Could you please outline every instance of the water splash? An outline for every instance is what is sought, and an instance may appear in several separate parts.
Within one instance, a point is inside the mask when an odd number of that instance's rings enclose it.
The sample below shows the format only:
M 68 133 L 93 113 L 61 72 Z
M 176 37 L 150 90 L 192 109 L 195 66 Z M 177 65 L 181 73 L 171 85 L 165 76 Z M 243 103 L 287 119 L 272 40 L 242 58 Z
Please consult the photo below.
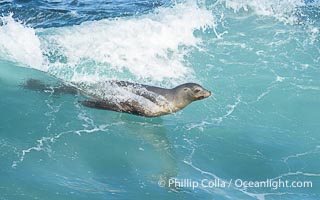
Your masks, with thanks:
M 245 0 L 238 1 L 240 0 L 225 0 L 221 2 L 224 2 L 226 7 L 227 8 L 231 9 L 235 12 L 239 12 L 241 10 L 248 11 L 250 10 L 256 13 L 257 15 L 274 17 L 277 19 L 286 23 L 292 24 L 296 22 L 298 18 L 295 14 L 295 12 L 297 8 L 305 5 L 305 2 L 301 0 L 291 0 L 287 1 L 275 0 L 265 0 L 259 1 Z
M 40 41 L 36 34 L 35 30 L 25 25 L 18 22 L 13 19 L 11 15 L 0 18 L 0 24 L 3 24 L 0 27 L 0 57 L 19 63 L 20 65 L 29 67 L 44 71 L 48 70 L 47 69 L 44 64 L 45 59 L 42 54 L 41 46 Z
M 215 19 L 211 12 L 200 7 L 194 2 L 177 4 L 172 7 L 165 7 L 157 9 L 152 13 L 144 15 L 124 18 L 110 19 L 88 22 L 71 27 L 40 29 L 33 29 L 13 20 L 11 16 L 1 18 L 4 23 L 0 28 L 0 48 L 0 56 L 13 60 L 21 65 L 48 72 L 67 81 L 81 82 L 89 77 L 97 80 L 109 78 L 127 78 L 159 82 L 164 81 L 176 83 L 183 80 L 189 80 L 194 77 L 193 69 L 189 67 L 185 59 L 191 49 L 201 43 L 201 39 L 195 36 L 194 32 L 197 28 L 203 30 L 209 27 L 213 27 Z

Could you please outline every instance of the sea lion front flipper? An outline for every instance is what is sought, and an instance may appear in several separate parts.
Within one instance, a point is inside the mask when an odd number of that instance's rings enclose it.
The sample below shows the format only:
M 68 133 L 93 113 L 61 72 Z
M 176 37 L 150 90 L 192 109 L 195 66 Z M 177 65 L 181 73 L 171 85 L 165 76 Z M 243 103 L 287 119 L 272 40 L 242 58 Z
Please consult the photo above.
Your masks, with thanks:
M 112 110 L 117 111 L 119 110 L 119 106 L 118 108 L 117 104 L 109 102 L 103 101 L 86 100 L 84 101 L 80 101 L 78 102 L 84 106 L 91 108 L 101 109 L 106 110 Z
M 110 110 L 119 112 L 123 112 L 132 114 L 137 115 L 144 116 L 146 115 L 143 108 L 140 107 L 137 103 L 133 101 L 129 102 L 121 102 L 117 103 L 108 101 L 90 100 L 87 100 L 83 101 L 79 101 L 82 105 L 91 108 L 107 110 Z

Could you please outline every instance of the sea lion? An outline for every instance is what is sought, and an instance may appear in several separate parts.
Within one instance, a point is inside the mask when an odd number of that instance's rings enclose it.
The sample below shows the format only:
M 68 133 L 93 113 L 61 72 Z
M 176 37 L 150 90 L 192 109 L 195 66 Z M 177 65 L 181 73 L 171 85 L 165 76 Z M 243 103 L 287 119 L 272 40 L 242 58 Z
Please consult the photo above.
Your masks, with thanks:
M 92 108 L 116 111 L 147 117 L 156 117 L 176 112 L 184 108 L 194 101 L 200 100 L 209 97 L 212 93 L 198 84 L 194 83 L 186 83 L 173 88 L 169 89 L 146 85 L 124 81 L 109 81 L 101 82 L 89 85 L 85 84 L 64 84 L 54 87 L 46 85 L 36 80 L 30 79 L 25 83 L 24 87 L 29 89 L 46 91 L 47 90 L 57 94 L 65 93 L 74 94 L 80 93 L 88 97 L 88 100 L 78 101 L 83 105 Z

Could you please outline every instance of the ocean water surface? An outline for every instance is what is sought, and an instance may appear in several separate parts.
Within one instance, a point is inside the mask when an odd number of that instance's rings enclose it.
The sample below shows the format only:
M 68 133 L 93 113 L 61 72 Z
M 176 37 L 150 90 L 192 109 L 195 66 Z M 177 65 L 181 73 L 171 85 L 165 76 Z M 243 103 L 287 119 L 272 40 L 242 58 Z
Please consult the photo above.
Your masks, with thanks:
M 32 1 L 0 0 L 0 200 L 31 199 L 61 200 L 66 199 L 230 199 L 257 199 L 261 200 L 282 199 L 320 199 L 320 6 L 320 2 L 316 0 L 189 0 L 181 1 L 159 0 L 110 1 L 74 0 L 38 0 Z M 112 79 L 123 80 L 170 88 L 185 82 L 196 82 L 213 92 L 213 96 L 193 103 L 180 112 L 156 118 L 147 118 L 109 111 L 92 109 L 81 106 L 78 101 L 85 98 L 79 95 L 57 95 L 49 91 L 41 92 L 26 90 L 21 86 L 29 79 L 36 79 L 54 85 L 62 82 L 91 83 Z

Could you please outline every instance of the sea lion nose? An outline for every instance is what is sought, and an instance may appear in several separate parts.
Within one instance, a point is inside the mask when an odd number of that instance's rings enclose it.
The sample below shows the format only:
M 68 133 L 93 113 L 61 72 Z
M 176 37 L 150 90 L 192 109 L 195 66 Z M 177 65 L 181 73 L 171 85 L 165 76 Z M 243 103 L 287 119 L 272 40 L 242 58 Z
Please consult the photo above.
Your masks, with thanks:
M 208 97 L 212 95 L 212 92 L 207 90 Z

